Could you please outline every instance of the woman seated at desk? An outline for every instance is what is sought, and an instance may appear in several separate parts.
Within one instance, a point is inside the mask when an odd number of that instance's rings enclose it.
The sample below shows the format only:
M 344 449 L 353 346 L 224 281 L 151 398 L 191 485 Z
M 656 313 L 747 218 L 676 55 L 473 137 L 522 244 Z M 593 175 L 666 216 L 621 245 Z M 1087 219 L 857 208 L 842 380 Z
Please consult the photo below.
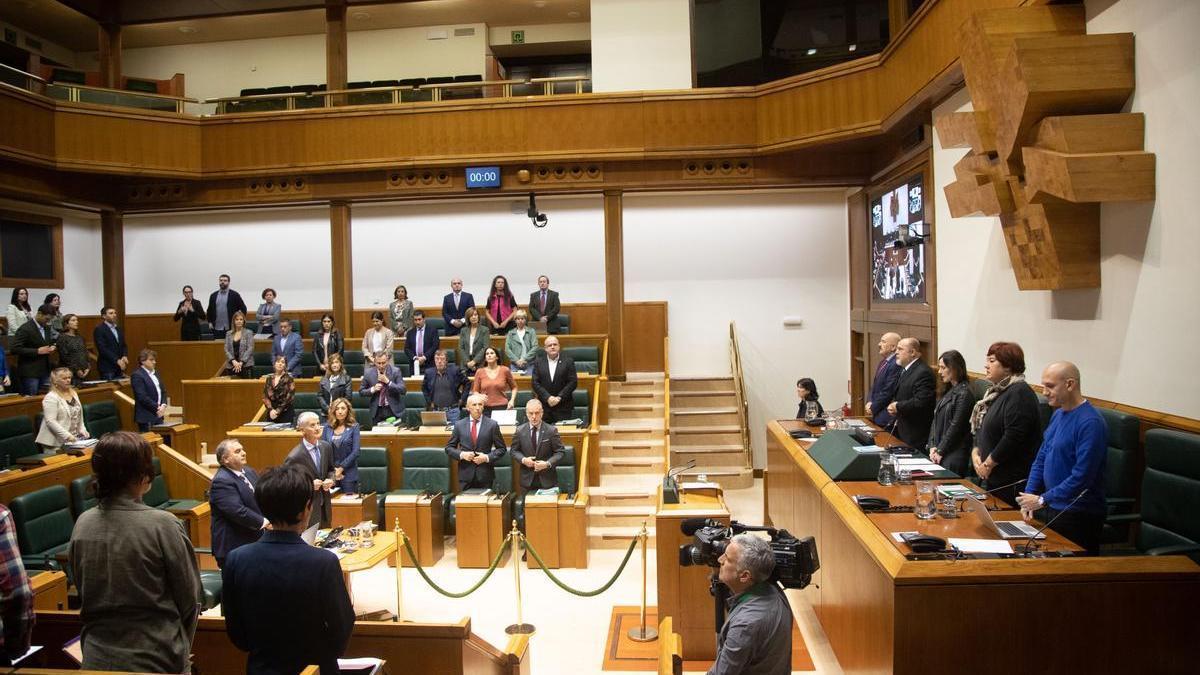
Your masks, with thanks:
M 265 421 L 272 423 L 292 423 L 294 419 L 293 401 L 295 390 L 294 379 L 287 370 L 287 358 L 281 355 L 276 357 L 273 364 L 274 372 L 266 377 L 263 392 L 263 404 L 266 409 L 266 416 Z
M 240 311 L 236 311 L 232 318 L 233 327 L 225 334 L 225 350 L 226 359 L 223 374 L 234 378 L 248 379 L 252 377 L 254 345 L 254 333 L 245 327 L 245 314 Z
M 796 384 L 797 397 L 800 399 L 796 419 L 803 420 L 812 419 L 824 416 L 824 410 L 818 399 L 819 395 L 814 380 L 810 378 L 800 378 Z
M 330 406 L 322 433 L 321 439 L 330 443 L 333 449 L 333 462 L 335 470 L 335 479 L 344 494 L 356 494 L 358 490 L 358 462 L 361 446 L 359 425 L 354 415 L 350 400 L 344 396 L 334 400 Z
M 384 325 L 384 314 L 380 311 L 374 311 L 371 315 L 371 326 L 364 334 L 362 349 L 364 355 L 371 355 L 382 352 L 388 355 L 389 361 L 393 356 L 395 333 Z
M 72 375 L 71 369 L 66 367 L 58 367 L 51 372 L 51 389 L 42 399 L 43 421 L 35 442 L 46 451 L 58 450 L 67 444 L 87 439 L 89 435 L 84 423 L 83 406 L 76 391 L 71 385 Z
M 319 384 L 318 396 L 323 416 L 328 414 L 330 402 L 351 396 L 351 377 L 345 370 L 343 358 L 341 354 L 336 353 L 329 356 L 328 369 Z
M 485 405 L 485 414 L 490 417 L 493 411 L 497 410 L 514 409 L 517 392 L 517 386 L 509 368 L 500 364 L 498 354 L 494 347 L 488 346 L 484 352 L 484 364 L 476 373 L 473 385 L 472 392 L 484 394 L 487 398 Z

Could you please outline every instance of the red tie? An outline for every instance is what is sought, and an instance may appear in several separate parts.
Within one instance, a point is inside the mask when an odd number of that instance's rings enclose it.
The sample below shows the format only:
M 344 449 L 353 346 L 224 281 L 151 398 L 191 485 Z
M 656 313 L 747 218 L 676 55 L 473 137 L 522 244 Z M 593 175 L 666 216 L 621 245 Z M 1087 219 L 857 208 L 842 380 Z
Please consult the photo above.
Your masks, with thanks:
M 478 431 L 478 420 L 472 420 L 471 435 L 472 443 L 473 447 L 477 445 Z

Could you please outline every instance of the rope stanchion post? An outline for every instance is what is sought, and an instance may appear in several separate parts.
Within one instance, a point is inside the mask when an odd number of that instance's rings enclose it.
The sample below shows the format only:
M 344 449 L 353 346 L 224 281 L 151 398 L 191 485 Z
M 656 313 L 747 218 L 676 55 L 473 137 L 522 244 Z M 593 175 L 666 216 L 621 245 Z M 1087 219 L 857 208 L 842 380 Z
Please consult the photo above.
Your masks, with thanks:
M 515 624 L 507 626 L 505 630 L 507 634 L 532 634 L 536 628 L 531 624 L 523 623 L 522 614 L 522 599 L 520 579 L 520 541 L 523 537 L 517 527 L 515 518 L 512 522 L 512 528 L 509 534 L 511 541 L 511 561 L 513 565 L 516 602 L 516 613 L 517 619 Z
M 648 532 L 644 521 L 638 536 L 641 542 L 642 556 L 642 581 L 640 615 L 640 626 L 630 629 L 627 634 L 630 639 L 636 642 L 650 642 L 658 639 L 658 631 L 652 627 L 647 627 L 646 615 L 647 609 L 647 584 Z
M 396 517 L 394 523 L 394 531 L 396 550 L 396 561 L 395 572 L 396 594 L 397 605 L 393 620 L 395 622 L 400 622 L 402 614 L 402 583 L 403 551 L 403 544 L 406 538 L 403 531 L 400 527 L 399 518 Z

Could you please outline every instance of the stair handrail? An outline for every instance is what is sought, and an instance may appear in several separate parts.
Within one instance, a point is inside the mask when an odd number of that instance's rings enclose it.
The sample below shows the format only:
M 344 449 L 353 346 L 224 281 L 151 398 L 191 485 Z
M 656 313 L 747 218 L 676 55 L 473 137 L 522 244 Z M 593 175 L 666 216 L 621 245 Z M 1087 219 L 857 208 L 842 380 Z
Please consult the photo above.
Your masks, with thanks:
M 669 361 L 669 337 L 663 337 L 664 376 L 663 381 L 663 423 L 664 427 L 663 442 L 663 456 L 664 466 L 671 469 L 670 414 L 671 416 Z
M 748 419 L 748 408 L 743 381 L 743 375 L 736 329 L 736 322 L 730 320 L 729 327 L 731 368 L 734 382 L 740 431 L 742 438 L 745 467 L 751 466 L 750 454 L 751 452 Z

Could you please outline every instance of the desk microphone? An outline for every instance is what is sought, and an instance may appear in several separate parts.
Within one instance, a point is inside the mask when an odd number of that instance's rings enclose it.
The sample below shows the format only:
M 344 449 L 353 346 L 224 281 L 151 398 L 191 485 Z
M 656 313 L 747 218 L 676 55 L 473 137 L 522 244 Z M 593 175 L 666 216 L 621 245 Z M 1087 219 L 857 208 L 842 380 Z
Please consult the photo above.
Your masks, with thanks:
M 1023 478 L 1018 480 L 1011 483 L 993 488 L 989 490 L 984 491 L 983 494 L 990 497 L 994 493 L 1004 489 L 1018 485 L 1027 481 L 1027 478 Z
M 1054 522 L 1062 515 L 1068 511 L 1088 492 L 1089 488 L 1085 488 L 1069 503 L 1067 507 L 1060 511 L 1044 525 L 1033 535 L 1027 541 L 1021 552 L 1022 557 L 1028 557 L 1030 552 L 1029 550 L 1035 539 L 1045 531 Z

